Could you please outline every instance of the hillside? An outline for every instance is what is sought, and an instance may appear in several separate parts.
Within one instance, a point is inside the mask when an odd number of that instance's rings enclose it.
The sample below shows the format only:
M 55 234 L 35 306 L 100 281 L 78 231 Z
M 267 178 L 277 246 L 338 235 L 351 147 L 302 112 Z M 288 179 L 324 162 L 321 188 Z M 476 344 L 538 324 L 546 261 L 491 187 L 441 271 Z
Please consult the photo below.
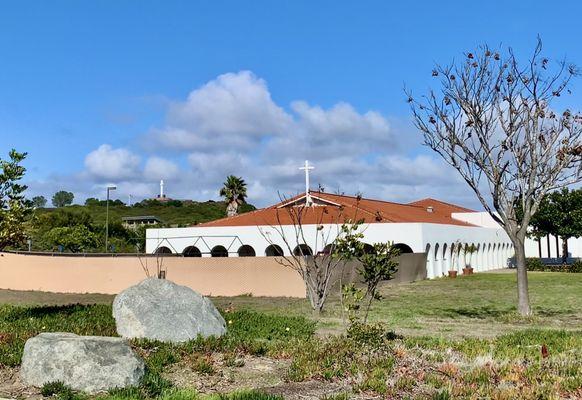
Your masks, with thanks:
M 139 216 L 152 215 L 162 220 L 164 226 L 186 226 L 209 221 L 225 217 L 226 204 L 222 202 L 209 201 L 203 202 L 183 202 L 185 203 L 174 202 L 165 204 L 153 201 L 151 202 L 142 202 L 130 207 L 123 205 L 110 205 L 109 209 L 110 223 L 120 221 L 122 217 L 131 216 Z M 106 209 L 105 205 L 99 204 L 93 204 L 89 205 L 75 205 L 67 206 L 63 209 L 74 211 L 85 211 L 91 216 L 94 223 L 100 225 L 105 224 L 106 214 Z M 44 208 L 36 210 L 37 215 L 54 212 L 57 208 Z M 246 204 L 241 206 L 240 212 L 247 212 L 255 209 L 254 205 Z

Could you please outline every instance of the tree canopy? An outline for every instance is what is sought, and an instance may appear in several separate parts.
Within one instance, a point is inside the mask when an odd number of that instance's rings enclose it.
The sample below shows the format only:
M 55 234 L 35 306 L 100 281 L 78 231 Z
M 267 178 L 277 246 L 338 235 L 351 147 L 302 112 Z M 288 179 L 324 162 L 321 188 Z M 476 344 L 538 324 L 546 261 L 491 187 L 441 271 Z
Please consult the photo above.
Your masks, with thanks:
M 32 199 L 32 204 L 34 208 L 43 208 L 46 206 L 47 202 L 47 201 L 45 197 L 41 195 L 42 196 L 34 196 Z
M 503 227 L 514 245 L 517 270 L 518 310 L 523 315 L 531 314 L 529 299 L 524 244 L 532 216 L 536 213 L 545 194 L 580 181 L 582 177 L 582 117 L 555 100 L 570 93 L 572 80 L 578 73 L 576 67 L 564 61 L 553 62 L 542 54 L 542 44 L 539 38 L 533 56 L 521 62 L 512 50 L 505 52 L 483 46 L 475 51 L 467 52 L 461 60 L 445 66 L 437 65 L 431 75 L 439 81 L 438 89 L 418 98 L 407 92 L 415 124 L 423 135 L 425 144 L 437 153 L 460 174 L 492 217 Z
M 62 190 L 55 193 L 52 198 L 52 202 L 53 206 L 58 208 L 66 206 L 72 204 L 74 199 L 74 195 L 72 192 L 68 192 Z
M 241 177 L 237 177 L 233 175 L 229 175 L 223 185 L 219 192 L 220 196 L 224 198 L 228 204 L 227 207 L 227 215 L 230 216 L 238 214 L 238 209 L 239 205 L 245 203 L 247 195 L 246 188 L 246 183 Z
M 568 252 L 567 240 L 574 237 L 578 237 L 582 236 L 582 189 L 570 190 L 566 187 L 561 190 L 552 192 L 544 197 L 536 214 L 532 218 L 530 235 L 540 238 L 547 235 L 551 235 L 562 238 L 563 243 L 562 258 L 564 262 L 567 262 Z

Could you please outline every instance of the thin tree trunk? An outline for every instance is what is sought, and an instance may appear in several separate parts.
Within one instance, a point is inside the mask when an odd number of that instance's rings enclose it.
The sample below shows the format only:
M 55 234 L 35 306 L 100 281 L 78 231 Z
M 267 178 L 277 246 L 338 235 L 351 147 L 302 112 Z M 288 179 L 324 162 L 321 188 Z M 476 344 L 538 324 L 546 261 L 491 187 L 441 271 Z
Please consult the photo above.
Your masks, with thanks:
M 564 238 L 566 237 L 562 238 L 562 263 L 565 264 L 568 262 L 568 238 Z
M 525 251 L 524 241 L 517 238 L 514 241 L 517 272 L 518 305 L 518 312 L 523 316 L 528 316 L 532 314 L 530 305 L 528 288 L 528 284 Z

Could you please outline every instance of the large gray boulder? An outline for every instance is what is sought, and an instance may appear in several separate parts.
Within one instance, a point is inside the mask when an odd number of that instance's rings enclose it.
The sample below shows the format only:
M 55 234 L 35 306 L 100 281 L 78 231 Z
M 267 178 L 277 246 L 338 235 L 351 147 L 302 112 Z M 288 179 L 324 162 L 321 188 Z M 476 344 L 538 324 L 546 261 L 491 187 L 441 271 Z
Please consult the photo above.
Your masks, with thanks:
M 210 300 L 189 288 L 164 279 L 148 278 L 140 283 L 125 290 L 116 296 L 113 305 L 113 315 L 115 319 L 118 334 L 126 338 L 144 338 L 176 343 L 196 339 L 199 335 L 203 337 L 220 336 L 226 333 L 226 325 L 223 318 Z
M 59 381 L 76 390 L 93 393 L 119 387 L 134 386 L 138 385 L 144 373 L 144 363 L 133 351 L 125 339 L 120 338 L 89 336 L 80 336 L 69 333 L 42 333 L 26 341 L 24 349 L 21 367 L 21 376 L 26 384 L 39 387 L 49 382 Z

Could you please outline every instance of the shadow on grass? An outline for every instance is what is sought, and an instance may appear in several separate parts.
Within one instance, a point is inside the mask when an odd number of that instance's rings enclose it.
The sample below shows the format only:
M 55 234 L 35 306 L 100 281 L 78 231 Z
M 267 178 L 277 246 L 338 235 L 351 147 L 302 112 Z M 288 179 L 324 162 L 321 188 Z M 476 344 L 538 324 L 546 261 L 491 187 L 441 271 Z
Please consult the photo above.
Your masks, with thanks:
M 517 314 L 516 308 L 496 308 L 485 306 L 481 307 L 463 307 L 442 309 L 444 315 L 448 317 L 455 318 L 461 317 L 484 320 L 491 319 L 499 320 L 504 322 L 525 319 Z M 533 317 L 554 317 L 571 315 L 574 311 L 572 310 L 540 309 L 535 309 Z
M 510 315 L 515 314 L 515 309 L 511 308 L 501 309 L 485 306 L 480 307 L 469 307 L 447 308 L 442 310 L 444 315 L 453 318 L 463 317 L 467 318 L 480 319 L 496 319 Z
M 0 309 L 0 315 L 7 323 L 29 318 L 38 318 L 62 316 L 64 317 L 79 313 L 84 313 L 92 311 L 95 308 L 100 306 L 97 305 L 70 304 L 70 305 L 37 306 L 18 306 L 10 307 L 6 310 Z

